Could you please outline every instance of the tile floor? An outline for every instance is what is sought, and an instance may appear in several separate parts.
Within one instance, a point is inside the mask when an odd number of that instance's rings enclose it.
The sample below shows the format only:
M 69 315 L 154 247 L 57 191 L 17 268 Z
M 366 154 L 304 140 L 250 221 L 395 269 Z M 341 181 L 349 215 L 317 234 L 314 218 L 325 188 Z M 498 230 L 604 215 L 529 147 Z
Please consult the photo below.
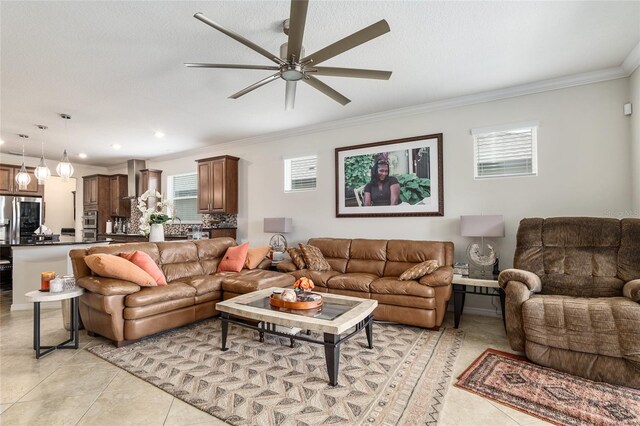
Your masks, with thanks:
M 58 350 L 36 361 L 32 345 L 32 311 L 10 311 L 10 293 L 4 292 L 0 296 L 0 425 L 8 425 L 167 425 L 220 425 L 224 423 L 153 386 L 87 352 L 85 348 L 104 342 L 102 338 L 91 338 L 82 330 L 80 336 L 80 350 Z M 545 423 L 538 419 L 485 399 L 452 386 L 447 394 L 440 418 L 440 425 L 540 425 Z M 457 376 L 488 347 L 510 351 L 500 319 L 464 314 L 460 327 L 465 330 L 465 340 L 455 367 Z M 56 344 L 66 339 L 67 333 L 62 327 L 62 315 L 59 309 L 42 310 L 42 328 L 43 344 Z M 445 324 L 452 327 L 452 318 L 449 313 Z

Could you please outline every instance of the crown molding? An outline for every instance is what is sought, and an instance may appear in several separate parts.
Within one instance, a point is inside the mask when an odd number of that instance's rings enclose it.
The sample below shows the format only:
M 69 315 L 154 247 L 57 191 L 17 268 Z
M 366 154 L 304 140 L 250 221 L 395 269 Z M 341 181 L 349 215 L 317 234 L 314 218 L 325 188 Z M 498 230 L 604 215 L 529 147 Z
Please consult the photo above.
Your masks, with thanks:
M 626 72 L 629 77 L 640 65 L 640 41 L 631 51 L 627 57 L 624 61 L 621 66 Z
M 366 115 L 290 129 L 242 139 L 217 143 L 172 154 L 165 155 L 152 158 L 151 161 L 161 161 L 173 159 L 178 155 L 182 158 L 193 155 L 204 154 L 224 149 L 270 142 L 287 138 L 325 131 L 333 130 L 387 120 L 483 103 L 522 96 L 623 78 L 629 77 L 630 73 L 622 66 L 524 84 L 491 91 L 441 100 L 419 105 L 412 106 Z M 633 62 L 632 55 L 636 54 L 640 55 L 640 43 L 625 60 L 625 64 Z

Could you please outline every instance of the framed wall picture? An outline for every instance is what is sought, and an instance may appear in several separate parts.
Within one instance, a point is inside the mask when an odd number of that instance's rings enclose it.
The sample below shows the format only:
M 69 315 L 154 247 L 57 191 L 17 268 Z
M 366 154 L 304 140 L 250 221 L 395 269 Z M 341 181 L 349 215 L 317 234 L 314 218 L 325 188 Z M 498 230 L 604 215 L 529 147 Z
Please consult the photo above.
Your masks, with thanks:
M 336 217 L 413 216 L 444 216 L 442 133 L 338 148 L 335 149 L 336 189 Z

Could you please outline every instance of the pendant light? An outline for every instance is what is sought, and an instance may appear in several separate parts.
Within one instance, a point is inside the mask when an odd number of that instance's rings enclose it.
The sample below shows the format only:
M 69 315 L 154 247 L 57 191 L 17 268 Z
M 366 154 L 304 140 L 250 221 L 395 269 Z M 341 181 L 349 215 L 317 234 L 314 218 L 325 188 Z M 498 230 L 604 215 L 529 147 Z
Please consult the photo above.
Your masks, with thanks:
M 41 142 L 41 157 L 39 165 L 35 168 L 34 174 L 38 181 L 38 185 L 44 185 L 46 180 L 51 176 L 51 173 L 45 162 L 44 153 L 44 137 L 42 137 Z M 44 132 L 48 127 L 43 125 L 36 125 L 38 128 Z
M 25 166 L 24 155 L 24 149 L 25 139 L 28 139 L 29 135 L 20 134 L 18 135 L 22 140 L 22 164 L 19 172 L 15 175 L 15 180 L 18 185 L 19 190 L 26 190 L 28 186 L 31 181 L 31 178 L 28 173 Z
M 69 161 L 67 151 L 65 148 L 61 162 L 57 165 L 56 170 L 57 174 L 61 177 L 63 182 L 67 182 L 72 175 L 74 171 L 73 167 Z M 71 116 L 67 114 L 60 114 L 60 117 L 65 120 L 65 131 L 68 143 L 68 139 L 67 120 L 71 120 Z

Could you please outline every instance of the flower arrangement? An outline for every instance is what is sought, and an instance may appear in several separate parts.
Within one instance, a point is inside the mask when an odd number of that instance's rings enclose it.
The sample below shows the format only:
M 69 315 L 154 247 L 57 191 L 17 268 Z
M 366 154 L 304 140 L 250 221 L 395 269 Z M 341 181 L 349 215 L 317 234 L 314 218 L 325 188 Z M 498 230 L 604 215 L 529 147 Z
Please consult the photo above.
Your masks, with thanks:
M 293 284 L 294 289 L 297 291 L 309 291 L 313 289 L 314 288 L 314 284 L 312 280 L 306 277 L 303 277 L 299 279 Z
M 170 200 L 163 201 L 161 194 L 153 189 L 148 190 L 138 198 L 137 208 L 142 213 L 142 217 L 140 219 L 140 230 L 143 235 L 147 236 L 150 231 L 151 224 L 163 224 L 168 221 L 178 219 L 177 217 L 172 217 L 167 214 L 168 209 L 173 206 Z M 155 203 L 149 204 L 149 198 L 155 198 Z

